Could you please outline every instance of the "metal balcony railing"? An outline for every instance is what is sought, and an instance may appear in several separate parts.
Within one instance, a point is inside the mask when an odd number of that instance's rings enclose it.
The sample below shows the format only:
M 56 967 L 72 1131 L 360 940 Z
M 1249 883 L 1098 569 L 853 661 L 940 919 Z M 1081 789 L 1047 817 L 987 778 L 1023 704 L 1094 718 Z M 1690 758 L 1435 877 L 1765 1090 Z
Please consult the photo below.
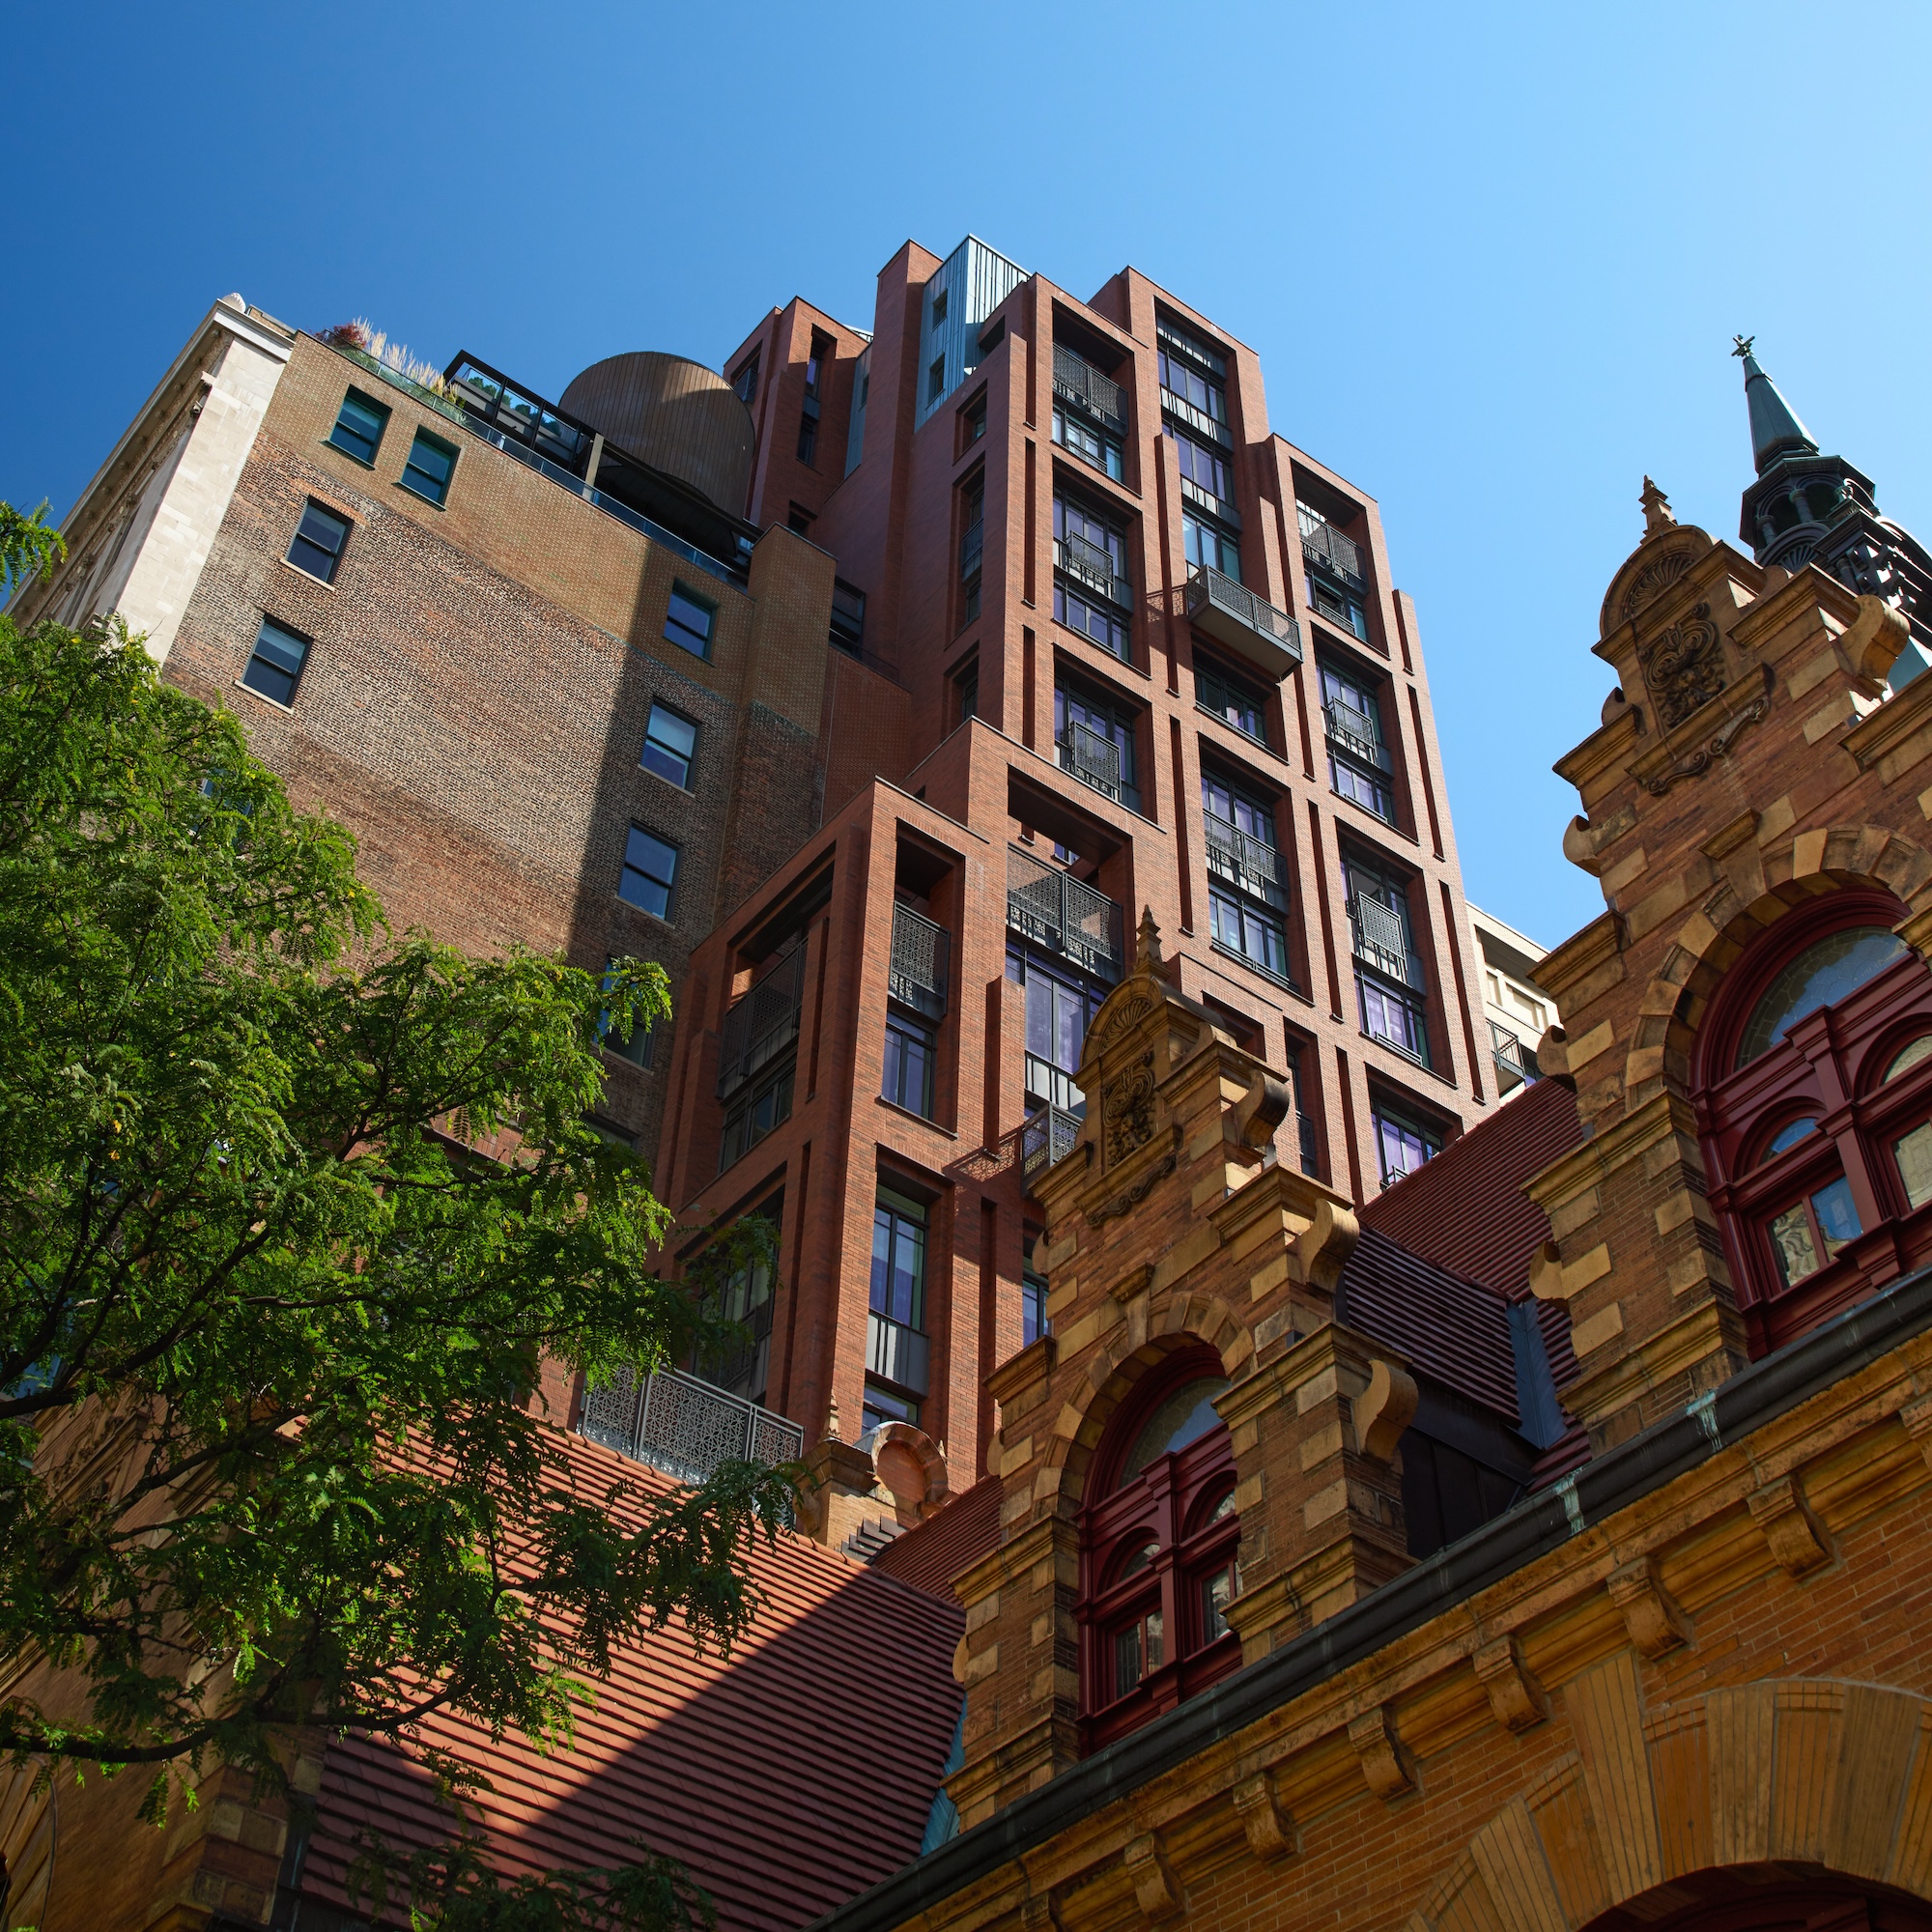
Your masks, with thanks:
M 1392 907 L 1365 895 L 1358 895 L 1349 903 L 1355 958 L 1392 980 L 1421 991 L 1426 986 L 1421 964 L 1409 948 L 1406 923 Z
M 1162 387 L 1159 392 L 1162 408 L 1185 427 L 1215 442 L 1224 449 L 1233 450 L 1233 437 L 1228 425 L 1216 419 L 1169 389 Z
M 1070 533 L 1056 543 L 1056 567 L 1122 609 L 1132 609 L 1132 587 L 1121 572 L 1119 562 L 1106 548 L 1075 533 Z
M 1077 1139 L 1082 1122 L 1075 1116 L 1060 1108 L 1049 1106 L 1029 1115 L 1021 1129 L 1021 1164 L 1023 1173 L 1029 1181 L 1070 1152 Z
M 1072 351 L 1056 344 L 1053 362 L 1053 383 L 1056 395 L 1089 411 L 1116 433 L 1125 434 L 1124 390 Z
M 587 1393 L 580 1428 L 584 1436 L 692 1484 L 703 1484 L 724 1461 L 742 1460 L 771 1465 L 796 1461 L 803 1453 L 804 1432 L 800 1426 L 753 1402 L 730 1394 L 696 1377 L 666 1368 L 641 1378 L 634 1369 L 624 1369 L 605 1387 Z
M 983 546 L 983 521 L 969 526 L 962 535 L 960 550 L 960 577 L 962 582 L 969 579 L 980 569 Z
M 1301 543 L 1306 556 L 1330 569 L 1350 587 L 1359 591 L 1365 588 L 1359 546 L 1337 530 L 1327 521 L 1304 506 L 1297 505 Z
M 1009 923 L 1014 930 L 1048 951 L 1057 952 L 1105 980 L 1119 980 L 1122 961 L 1122 918 L 1121 906 L 1094 889 L 1015 846 L 1009 849 Z
M 1378 724 L 1374 718 L 1338 699 L 1330 699 L 1323 706 L 1327 736 L 1332 745 L 1356 759 L 1386 773 L 1393 769 L 1390 754 L 1381 741 Z
M 1278 907 L 1285 903 L 1281 858 L 1275 847 L 1208 811 L 1204 818 L 1209 869 L 1242 890 Z
M 797 1040 L 799 1031 L 804 978 L 805 946 L 801 941 L 782 956 L 726 1011 L 721 1030 L 721 1047 L 717 1095 L 724 1099 Z
M 1303 659 L 1300 631 L 1295 619 L 1234 580 L 1207 566 L 1198 564 L 1191 570 L 1186 588 L 1186 613 L 1201 629 L 1265 667 L 1277 679 Z
M 1072 1072 L 1035 1053 L 1027 1052 L 1024 1058 L 1025 1092 L 1029 1105 L 1051 1105 L 1079 1119 L 1085 1116 L 1085 1095 L 1074 1080 Z
M 1122 794 L 1120 748 L 1114 742 L 1076 721 L 1067 724 L 1065 736 L 1057 742 L 1061 766 L 1078 780 L 1120 803 Z
M 1511 1030 L 1492 1020 L 1489 1022 L 1492 1045 L 1492 1057 L 1499 1078 L 1501 1094 L 1509 1094 L 1518 1086 L 1532 1083 L 1539 1077 L 1540 1071 L 1534 1051 Z
M 945 929 L 904 904 L 895 904 L 889 986 L 891 996 L 934 1019 L 942 1017 L 947 1009 L 951 936 Z
M 1315 613 L 1362 641 L 1369 641 L 1369 635 L 1366 616 L 1360 606 L 1350 603 L 1316 578 L 1310 578 L 1308 584 L 1311 605 Z
M 920 1395 L 926 1393 L 929 1381 L 929 1339 L 926 1334 L 868 1310 L 867 1362 L 867 1373 Z

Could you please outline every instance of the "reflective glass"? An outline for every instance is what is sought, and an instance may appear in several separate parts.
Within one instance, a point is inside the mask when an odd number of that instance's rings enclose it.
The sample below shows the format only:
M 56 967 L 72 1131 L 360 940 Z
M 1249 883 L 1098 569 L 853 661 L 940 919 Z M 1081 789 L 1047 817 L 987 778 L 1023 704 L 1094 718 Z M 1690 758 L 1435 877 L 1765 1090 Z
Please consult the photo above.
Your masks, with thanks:
M 1122 1466 L 1117 1487 L 1124 1487 L 1159 1457 L 1179 1450 L 1208 1434 L 1222 1423 L 1213 1400 L 1231 1385 L 1225 1378 L 1208 1376 L 1188 1381 L 1173 1391 L 1145 1422 Z
M 251 659 L 243 672 L 242 684 L 280 704 L 291 704 L 305 663 L 308 641 L 265 618 L 258 635 Z
M 688 787 L 697 730 L 695 724 L 661 705 L 653 703 L 640 761 L 644 767 L 682 788 Z
M 1893 1151 L 1910 1205 L 1916 1208 L 1932 1197 L 1932 1122 L 1918 1127 L 1895 1143 Z
M 668 918 L 677 863 L 676 848 L 635 826 L 629 829 L 626 853 L 618 889 L 620 897 L 661 918 Z
M 1748 1065 L 1785 1037 L 1791 1027 L 1814 1011 L 1841 1001 L 1910 952 L 1902 940 L 1882 925 L 1849 927 L 1830 935 L 1808 947 L 1779 972 L 1750 1016 L 1739 1047 L 1736 1066 Z
M 1882 1084 L 1892 1081 L 1932 1056 L 1932 1035 L 1925 1035 L 1914 1040 L 1895 1056 L 1886 1069 Z

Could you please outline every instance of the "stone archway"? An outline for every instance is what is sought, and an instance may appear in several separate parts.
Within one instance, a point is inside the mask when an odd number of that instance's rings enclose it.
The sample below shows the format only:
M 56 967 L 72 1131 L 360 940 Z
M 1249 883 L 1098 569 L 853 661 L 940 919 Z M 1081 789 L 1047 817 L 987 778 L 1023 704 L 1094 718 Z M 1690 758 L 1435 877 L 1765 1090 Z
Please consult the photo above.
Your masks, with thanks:
M 1479 1830 L 1409 1923 L 1419 1932 L 1577 1932 L 1634 1901 L 1654 1898 L 1671 1910 L 1666 1889 L 1713 1870 L 1780 1868 L 1826 1874 L 1932 1901 L 1932 1705 L 1909 1690 L 1834 1679 L 1779 1678 L 1645 1708 L 1634 1658 L 1625 1651 L 1567 1686 L 1563 1701 L 1577 1747 Z
M 1850 886 L 1875 886 L 1889 892 L 1918 915 L 1932 898 L 1932 855 L 1901 835 L 1869 824 L 1804 831 L 1762 852 L 1747 840 L 1721 856 L 1722 880 L 1679 929 L 1643 993 L 1624 1070 L 1625 1105 L 1631 1111 L 1667 1091 L 1687 1092 L 1690 1084 L 1690 1057 L 1698 1027 L 1725 972 L 1759 931 L 1805 900 Z

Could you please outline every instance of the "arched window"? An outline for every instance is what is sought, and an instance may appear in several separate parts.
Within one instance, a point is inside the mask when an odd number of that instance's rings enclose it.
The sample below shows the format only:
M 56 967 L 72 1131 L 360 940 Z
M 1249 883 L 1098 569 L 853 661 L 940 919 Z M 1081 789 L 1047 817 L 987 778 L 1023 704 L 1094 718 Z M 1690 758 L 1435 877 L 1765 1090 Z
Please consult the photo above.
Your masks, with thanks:
M 1788 915 L 1756 941 L 1731 969 L 1703 1028 L 1696 1056 L 1697 1107 L 1710 1184 L 1753 1356 L 1783 1345 L 1932 1256 L 1932 974 L 1893 931 L 1906 910 L 1887 894 L 1846 889 Z
M 1238 1640 L 1228 1628 L 1224 1612 L 1237 1590 L 1238 1520 L 1235 1506 L 1236 1474 L 1228 1430 L 1212 1405 L 1228 1384 L 1217 1353 L 1202 1348 L 1172 1359 L 1145 1380 L 1117 1414 L 1094 1460 L 1080 1520 L 1083 1741 L 1090 1751 L 1124 1734 L 1235 1669 L 1241 1660 Z

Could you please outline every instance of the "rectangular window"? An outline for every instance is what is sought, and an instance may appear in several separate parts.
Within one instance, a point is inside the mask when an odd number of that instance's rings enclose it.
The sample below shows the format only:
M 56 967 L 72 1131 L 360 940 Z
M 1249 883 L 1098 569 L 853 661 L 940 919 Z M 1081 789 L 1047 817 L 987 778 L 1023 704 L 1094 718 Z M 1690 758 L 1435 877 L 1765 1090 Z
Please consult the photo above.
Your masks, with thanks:
M 660 702 L 653 702 L 640 759 L 641 766 L 682 788 L 688 789 L 697 735 L 696 724 Z
M 867 1377 L 864 1388 L 863 1429 L 867 1434 L 890 1421 L 901 1421 L 917 1427 L 921 1412 L 920 1404 L 911 1398 L 885 1388 Z
M 928 403 L 936 402 L 945 392 L 946 362 L 943 355 L 933 360 L 928 371 Z
M 458 454 L 455 446 L 424 430 L 418 430 L 414 437 L 410 457 L 400 480 L 404 486 L 434 505 L 441 506 L 445 503 Z
M 346 394 L 327 441 L 363 465 L 373 467 L 391 412 L 388 407 L 352 387 Z
M 795 1061 L 788 1056 L 781 1064 L 764 1069 L 755 1080 L 737 1090 L 725 1111 L 720 1167 L 722 1174 L 789 1117 L 793 1094 Z
M 1233 501 L 1232 474 L 1229 464 L 1219 452 L 1186 436 L 1170 431 L 1176 444 L 1181 477 L 1217 500 Z
M 1387 822 L 1394 823 L 1396 811 L 1391 760 L 1383 736 L 1378 696 L 1375 682 L 1325 660 L 1320 666 L 1325 733 L 1333 790 Z
M 753 403 L 757 393 L 759 370 L 759 353 L 754 351 L 731 379 L 731 385 L 735 392 L 748 407 Z
M 1159 385 L 1170 395 L 1214 423 L 1225 424 L 1229 421 L 1225 392 L 1225 358 L 1193 336 L 1185 335 L 1171 324 L 1160 323 L 1157 360 Z
M 333 583 L 340 563 L 350 526 L 348 521 L 310 498 L 287 554 L 286 561 L 325 583 Z
M 1285 923 L 1281 916 L 1214 887 L 1209 887 L 1211 942 L 1217 949 L 1236 954 L 1270 977 L 1287 983 L 1290 980 Z
M 1215 948 L 1236 954 L 1270 977 L 1290 983 L 1285 917 L 1285 870 L 1275 843 L 1273 810 L 1269 805 L 1208 770 L 1203 770 L 1204 827 L 1210 882 L 1210 935 Z
M 1389 1186 L 1441 1151 L 1444 1142 L 1440 1131 L 1376 1099 L 1372 1104 L 1372 1116 L 1383 1187 Z
M 1071 971 L 1048 969 L 1026 953 L 1015 952 L 1009 954 L 1008 978 L 1024 986 L 1025 1040 L 1024 1085 L 1029 1109 L 1048 1105 L 1084 1118 L 1084 1094 L 1072 1078 L 1080 1065 L 1086 1033 L 1104 999 L 1106 989 L 1085 981 Z
M 892 1013 L 887 1019 L 882 1096 L 895 1105 L 927 1120 L 932 1117 L 936 1039 L 933 1031 Z
M 1406 887 L 1400 879 L 1355 858 L 1346 858 L 1344 871 L 1363 1032 L 1425 1065 L 1431 1065 L 1426 1019 L 1426 994 L 1422 965 L 1414 950 Z
M 1030 1346 L 1043 1334 L 1050 1332 L 1050 1323 L 1045 1312 L 1048 1286 L 1046 1280 L 1027 1266 L 1022 1272 L 1022 1347 Z
M 841 580 L 835 580 L 832 599 L 829 642 L 856 656 L 862 655 L 867 599 L 864 591 Z
M 711 654 L 715 607 L 696 595 L 681 582 L 674 582 L 669 599 L 664 636 L 668 639 L 707 662 Z
M 1123 462 L 1122 445 L 1117 439 L 1089 425 L 1076 415 L 1056 407 L 1052 419 L 1052 440 L 1080 459 L 1117 481 L 1123 480 Z
M 1264 719 L 1264 702 L 1259 692 L 1213 667 L 1196 660 L 1196 702 L 1248 736 L 1264 744 L 1267 742 Z
M 611 1032 L 611 1017 L 608 1010 L 599 1016 L 598 1038 L 603 1050 L 647 1070 L 653 1065 L 655 1022 L 635 1025 L 627 1037 L 619 1039 Z M 607 992 L 611 983 L 611 976 L 608 970 L 603 983 Z
M 711 1350 L 694 1350 L 693 1370 L 713 1385 L 760 1403 L 764 1400 L 774 1308 L 773 1266 L 768 1255 L 760 1254 L 745 1261 L 727 1274 L 714 1275 L 700 1305 L 705 1316 L 736 1325 L 742 1333 Z M 782 1224 L 783 1195 L 781 1191 L 754 1208 L 752 1214 L 770 1223 L 775 1236 Z
M 835 352 L 836 345 L 832 339 L 814 330 L 810 340 L 810 346 L 806 367 L 806 394 L 814 398 L 818 397 L 823 370 Z
M 987 399 L 983 391 L 962 412 L 962 449 L 982 439 L 985 435 L 987 419 Z
M 1057 685 L 1055 695 L 1055 738 L 1062 767 L 1078 779 L 1138 811 L 1141 798 L 1136 785 L 1134 722 L 1125 712 L 1080 689 Z
M 806 415 L 801 420 L 797 448 L 797 457 L 799 462 L 809 467 L 814 465 L 818 426 L 817 417 Z
M 962 724 L 979 715 L 979 672 L 977 659 L 955 676 L 954 683 L 957 696 L 957 721 Z
M 1184 509 L 1182 516 L 1183 551 L 1190 569 L 1197 566 L 1214 570 L 1236 582 L 1240 582 L 1240 565 L 1237 540 L 1218 526 Z
M 619 897 L 662 919 L 668 919 L 678 861 L 677 848 L 634 825 L 628 829 L 627 845 L 618 889 Z
M 923 1332 L 925 1325 L 926 1211 L 923 1205 L 881 1187 L 877 1193 L 869 1295 L 869 1310 L 904 1327 Z
M 977 480 L 966 493 L 963 504 L 964 519 L 960 548 L 960 576 L 962 587 L 962 624 L 973 621 L 980 615 L 983 548 L 983 483 Z
M 310 641 L 265 616 L 242 680 L 244 686 L 285 706 L 292 704 L 305 663 Z
M 1127 610 L 1132 597 L 1126 577 L 1125 535 L 1074 502 L 1056 494 L 1054 504 L 1054 524 L 1056 575 L 1054 611 L 1056 619 L 1124 660 L 1130 654 Z

